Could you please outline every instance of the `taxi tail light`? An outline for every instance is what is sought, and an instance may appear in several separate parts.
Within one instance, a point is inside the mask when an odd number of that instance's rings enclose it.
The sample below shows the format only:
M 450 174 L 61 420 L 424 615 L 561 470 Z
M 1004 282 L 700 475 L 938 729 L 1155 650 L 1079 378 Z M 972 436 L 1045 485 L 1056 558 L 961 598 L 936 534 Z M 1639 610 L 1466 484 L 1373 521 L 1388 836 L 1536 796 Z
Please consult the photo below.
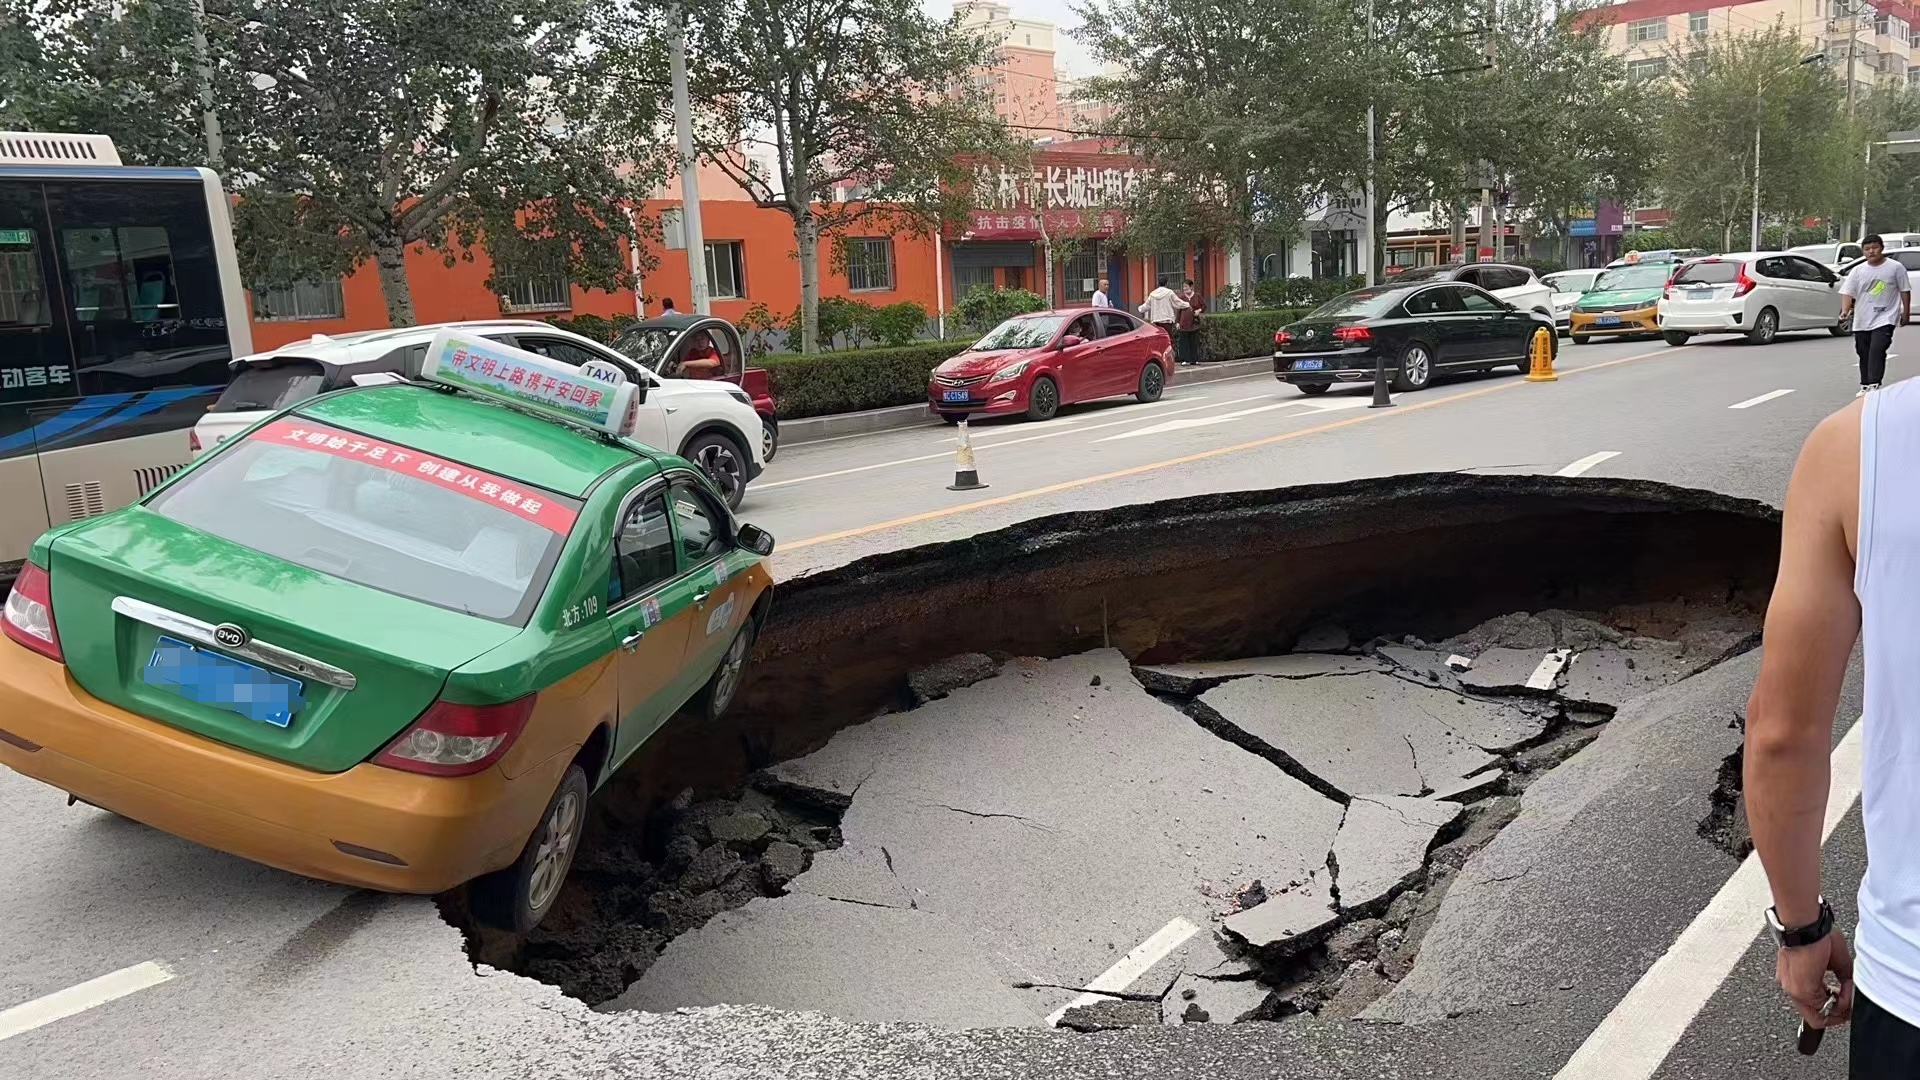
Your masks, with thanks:
M 1331 334 L 1337 340 L 1348 344 L 1370 342 L 1373 338 L 1369 327 L 1358 325 L 1336 327 Z
M 6 601 L 3 626 L 7 637 L 32 650 L 54 660 L 64 662 L 51 607 L 49 578 L 45 569 L 29 561 L 23 566 Z
M 467 776 L 487 770 L 504 755 L 523 730 L 533 710 L 538 694 L 531 694 L 512 702 L 494 705 L 475 705 L 436 700 L 427 710 L 373 759 L 374 764 L 398 770 L 436 776 Z

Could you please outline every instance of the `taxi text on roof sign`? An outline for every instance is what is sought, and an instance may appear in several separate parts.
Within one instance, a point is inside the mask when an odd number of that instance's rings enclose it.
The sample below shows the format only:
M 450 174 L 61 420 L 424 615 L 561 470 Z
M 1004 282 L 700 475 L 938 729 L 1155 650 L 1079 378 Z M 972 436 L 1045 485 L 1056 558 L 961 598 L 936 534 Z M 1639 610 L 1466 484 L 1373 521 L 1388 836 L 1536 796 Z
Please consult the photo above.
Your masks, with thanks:
M 587 370 L 488 339 L 447 328 L 438 331 L 420 363 L 418 378 L 508 402 L 520 407 L 622 437 L 631 433 L 639 398 L 639 387 L 630 381 L 609 383 L 604 372 Z

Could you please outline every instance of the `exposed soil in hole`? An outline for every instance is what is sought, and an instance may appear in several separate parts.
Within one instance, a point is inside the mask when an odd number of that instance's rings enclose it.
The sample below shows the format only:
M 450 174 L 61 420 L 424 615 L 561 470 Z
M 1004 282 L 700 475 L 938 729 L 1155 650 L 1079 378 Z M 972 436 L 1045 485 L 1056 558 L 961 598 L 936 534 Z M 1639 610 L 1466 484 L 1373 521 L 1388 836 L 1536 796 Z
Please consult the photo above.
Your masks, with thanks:
M 761 769 L 814 751 L 846 725 L 919 707 L 1030 656 L 1064 656 L 1110 644 L 1135 662 L 1148 689 L 1226 738 L 1338 802 L 1364 796 L 1209 710 L 1200 699 L 1231 678 L 1171 690 L 1143 672 L 1173 662 L 1311 652 L 1385 665 L 1392 678 L 1476 702 L 1502 702 L 1539 723 L 1523 738 L 1482 751 L 1491 764 L 1467 776 L 1444 776 L 1408 742 L 1416 785 L 1393 798 L 1448 799 L 1466 808 L 1434 833 L 1412 874 L 1369 902 L 1345 910 L 1280 945 L 1255 945 L 1215 926 L 1204 929 L 1229 958 L 1209 972 L 1191 971 L 1083 1014 L 1069 1009 L 1060 1025 L 1088 1030 L 1147 1023 L 1355 1015 L 1407 971 L 1457 869 L 1515 816 L 1524 787 L 1595 739 L 1618 705 L 1752 645 L 1778 546 L 1770 509 L 1646 484 L 1567 484 L 1532 478 L 1418 478 L 1321 489 L 1215 497 L 1036 522 L 987 536 L 874 558 L 785 586 L 738 717 L 716 730 L 677 720 L 597 800 L 597 814 L 558 911 L 526 940 L 468 931 L 474 959 L 548 981 L 589 1002 L 605 1002 L 637 982 L 674 939 L 759 899 L 784 896 L 819 854 L 862 842 L 839 827 L 860 785 L 795 785 Z M 1302 881 L 1218 881 L 1222 913 L 1287 901 Z M 1526 685 L 1547 652 L 1563 654 L 1546 688 Z M 956 803 L 940 809 L 987 820 L 1020 816 Z M 1329 849 L 1320 886 L 1337 892 L 1342 874 Z M 444 909 L 464 926 L 457 896 Z M 894 852 L 875 852 L 892 874 Z

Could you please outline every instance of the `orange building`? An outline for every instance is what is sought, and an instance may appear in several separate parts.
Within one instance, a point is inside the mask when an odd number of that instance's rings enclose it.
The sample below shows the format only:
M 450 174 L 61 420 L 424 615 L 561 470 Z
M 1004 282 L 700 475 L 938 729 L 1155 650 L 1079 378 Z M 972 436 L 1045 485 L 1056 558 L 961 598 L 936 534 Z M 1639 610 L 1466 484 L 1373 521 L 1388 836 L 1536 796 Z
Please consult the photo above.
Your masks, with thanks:
M 972 286 L 1030 289 L 1059 305 L 1085 303 L 1099 277 L 1110 278 L 1113 303 L 1131 308 L 1144 298 L 1156 276 L 1192 277 L 1207 296 L 1225 284 L 1225 253 L 1203 247 L 1124 257 L 1108 242 L 1125 221 L 1120 206 L 1141 171 L 1139 162 L 1085 141 L 1035 150 L 1030 164 L 978 174 L 984 205 L 964 227 L 935 238 L 876 225 L 848 233 L 849 265 L 837 270 L 830 243 L 821 244 L 819 275 L 822 297 L 850 297 L 878 307 L 909 300 L 937 316 Z M 653 264 L 634 291 L 582 290 L 558 275 L 513 283 L 504 297 L 486 288 L 491 266 L 483 252 L 449 267 L 441 253 L 422 246 L 409 251 L 407 265 L 417 319 L 422 323 L 502 317 L 552 318 L 657 314 L 668 297 L 683 311 L 692 309 L 687 252 L 677 241 L 678 198 L 660 197 L 645 203 L 645 214 L 666 222 L 665 235 L 649 252 Z M 791 219 L 778 210 L 759 207 L 714 170 L 703 170 L 701 208 L 712 312 L 737 323 L 754 304 L 783 320 L 800 307 L 800 279 Z M 376 272 L 370 262 L 338 282 L 321 282 L 255 296 L 253 324 L 254 347 L 264 350 L 321 333 L 341 333 L 390 325 Z M 657 194 L 677 197 L 677 183 Z

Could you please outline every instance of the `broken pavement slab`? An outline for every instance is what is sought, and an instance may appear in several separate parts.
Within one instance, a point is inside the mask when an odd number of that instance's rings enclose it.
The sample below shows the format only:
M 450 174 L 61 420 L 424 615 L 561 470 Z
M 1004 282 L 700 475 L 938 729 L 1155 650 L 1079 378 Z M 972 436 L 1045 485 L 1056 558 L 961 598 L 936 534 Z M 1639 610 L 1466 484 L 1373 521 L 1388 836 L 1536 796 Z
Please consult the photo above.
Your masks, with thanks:
M 1471 668 L 1459 673 L 1458 677 L 1464 689 L 1485 693 L 1551 695 L 1556 679 L 1566 664 L 1569 654 L 1565 649 L 1524 649 L 1500 647 L 1487 650 L 1476 658 Z
M 1285 891 L 1271 894 L 1266 901 L 1227 918 L 1224 924 L 1225 932 L 1250 948 L 1273 955 L 1285 956 L 1317 943 L 1341 919 L 1323 877 L 1327 872 L 1323 869 Z
M 796 895 L 772 899 L 755 899 L 742 908 L 717 914 L 702 927 L 674 940 L 638 982 L 600 1011 L 669 1011 L 681 1007 L 733 1004 L 757 1004 L 793 1010 L 814 1010 L 861 1022 L 905 1021 L 946 1028 L 1040 1025 L 1028 998 L 1008 986 L 987 961 L 973 935 L 952 920 L 939 915 Z
M 1506 745 L 1523 742 L 1544 730 L 1546 720 L 1500 703 L 1475 701 L 1379 672 L 1333 679 L 1288 680 L 1257 676 L 1226 682 L 1203 695 L 1197 703 L 1202 723 L 1225 724 L 1248 746 L 1317 787 L 1344 799 L 1363 792 L 1418 796 L 1433 787 L 1451 784 L 1496 763 L 1495 757 L 1471 740 Z
M 1440 831 L 1458 818 L 1463 808 L 1455 802 L 1393 796 L 1357 796 L 1350 804 L 1333 850 L 1341 911 L 1379 913 L 1394 894 L 1423 872 L 1429 850 Z
M 1601 648 L 1577 654 L 1568 668 L 1560 694 L 1566 702 L 1615 710 L 1630 701 L 1686 677 L 1696 665 L 1691 659 L 1683 658 L 1679 644 L 1648 639 L 1637 639 L 1633 648 Z
M 1365 657 L 1340 654 L 1303 652 L 1232 660 L 1137 666 L 1134 672 L 1149 690 L 1183 696 L 1194 696 L 1228 680 L 1254 676 L 1300 679 L 1333 675 L 1340 676 L 1381 671 L 1385 668 L 1379 661 Z
M 1118 651 L 1104 650 L 1055 660 L 1009 663 L 999 675 L 908 712 L 887 714 L 841 731 L 820 751 L 767 771 L 787 794 L 843 797 L 849 804 L 839 823 L 845 847 L 819 853 L 783 897 L 753 902 L 722 924 L 678 938 L 623 1003 L 653 1008 L 724 1001 L 814 1010 L 864 1019 L 908 1019 L 924 986 L 956 977 L 937 966 L 966 955 L 989 968 L 1036 1025 L 1077 990 L 1012 990 L 1014 984 L 1076 988 L 1088 985 L 1177 916 L 1202 927 L 1217 925 L 1224 903 L 1203 889 L 1208 883 L 1282 883 L 1322 875 L 1344 813 L 1341 805 L 1207 729 L 1140 687 Z M 940 917 L 938 950 L 886 952 L 850 938 L 868 929 L 840 909 L 880 913 L 875 925 L 893 934 L 923 915 Z M 825 916 L 802 960 L 789 960 L 791 928 L 803 922 L 783 906 Z M 951 985 L 941 1016 L 969 1001 L 999 1009 L 970 974 Z M 826 956 L 839 946 L 868 959 L 856 991 L 837 986 L 842 968 Z M 1151 971 L 1128 988 L 1165 987 L 1180 973 Z M 1220 968 L 1225 958 L 1212 946 L 1194 952 L 1194 963 Z M 988 1011 L 971 1025 L 1005 1025 L 1005 1015 Z M 1346 679 L 1270 680 L 1299 686 Z
M 1201 1023 L 1230 1024 L 1246 1020 L 1266 1018 L 1274 992 L 1265 985 L 1250 979 L 1220 979 L 1188 974 L 1180 977 L 1158 1004 L 1163 1023 L 1170 1025 Z

